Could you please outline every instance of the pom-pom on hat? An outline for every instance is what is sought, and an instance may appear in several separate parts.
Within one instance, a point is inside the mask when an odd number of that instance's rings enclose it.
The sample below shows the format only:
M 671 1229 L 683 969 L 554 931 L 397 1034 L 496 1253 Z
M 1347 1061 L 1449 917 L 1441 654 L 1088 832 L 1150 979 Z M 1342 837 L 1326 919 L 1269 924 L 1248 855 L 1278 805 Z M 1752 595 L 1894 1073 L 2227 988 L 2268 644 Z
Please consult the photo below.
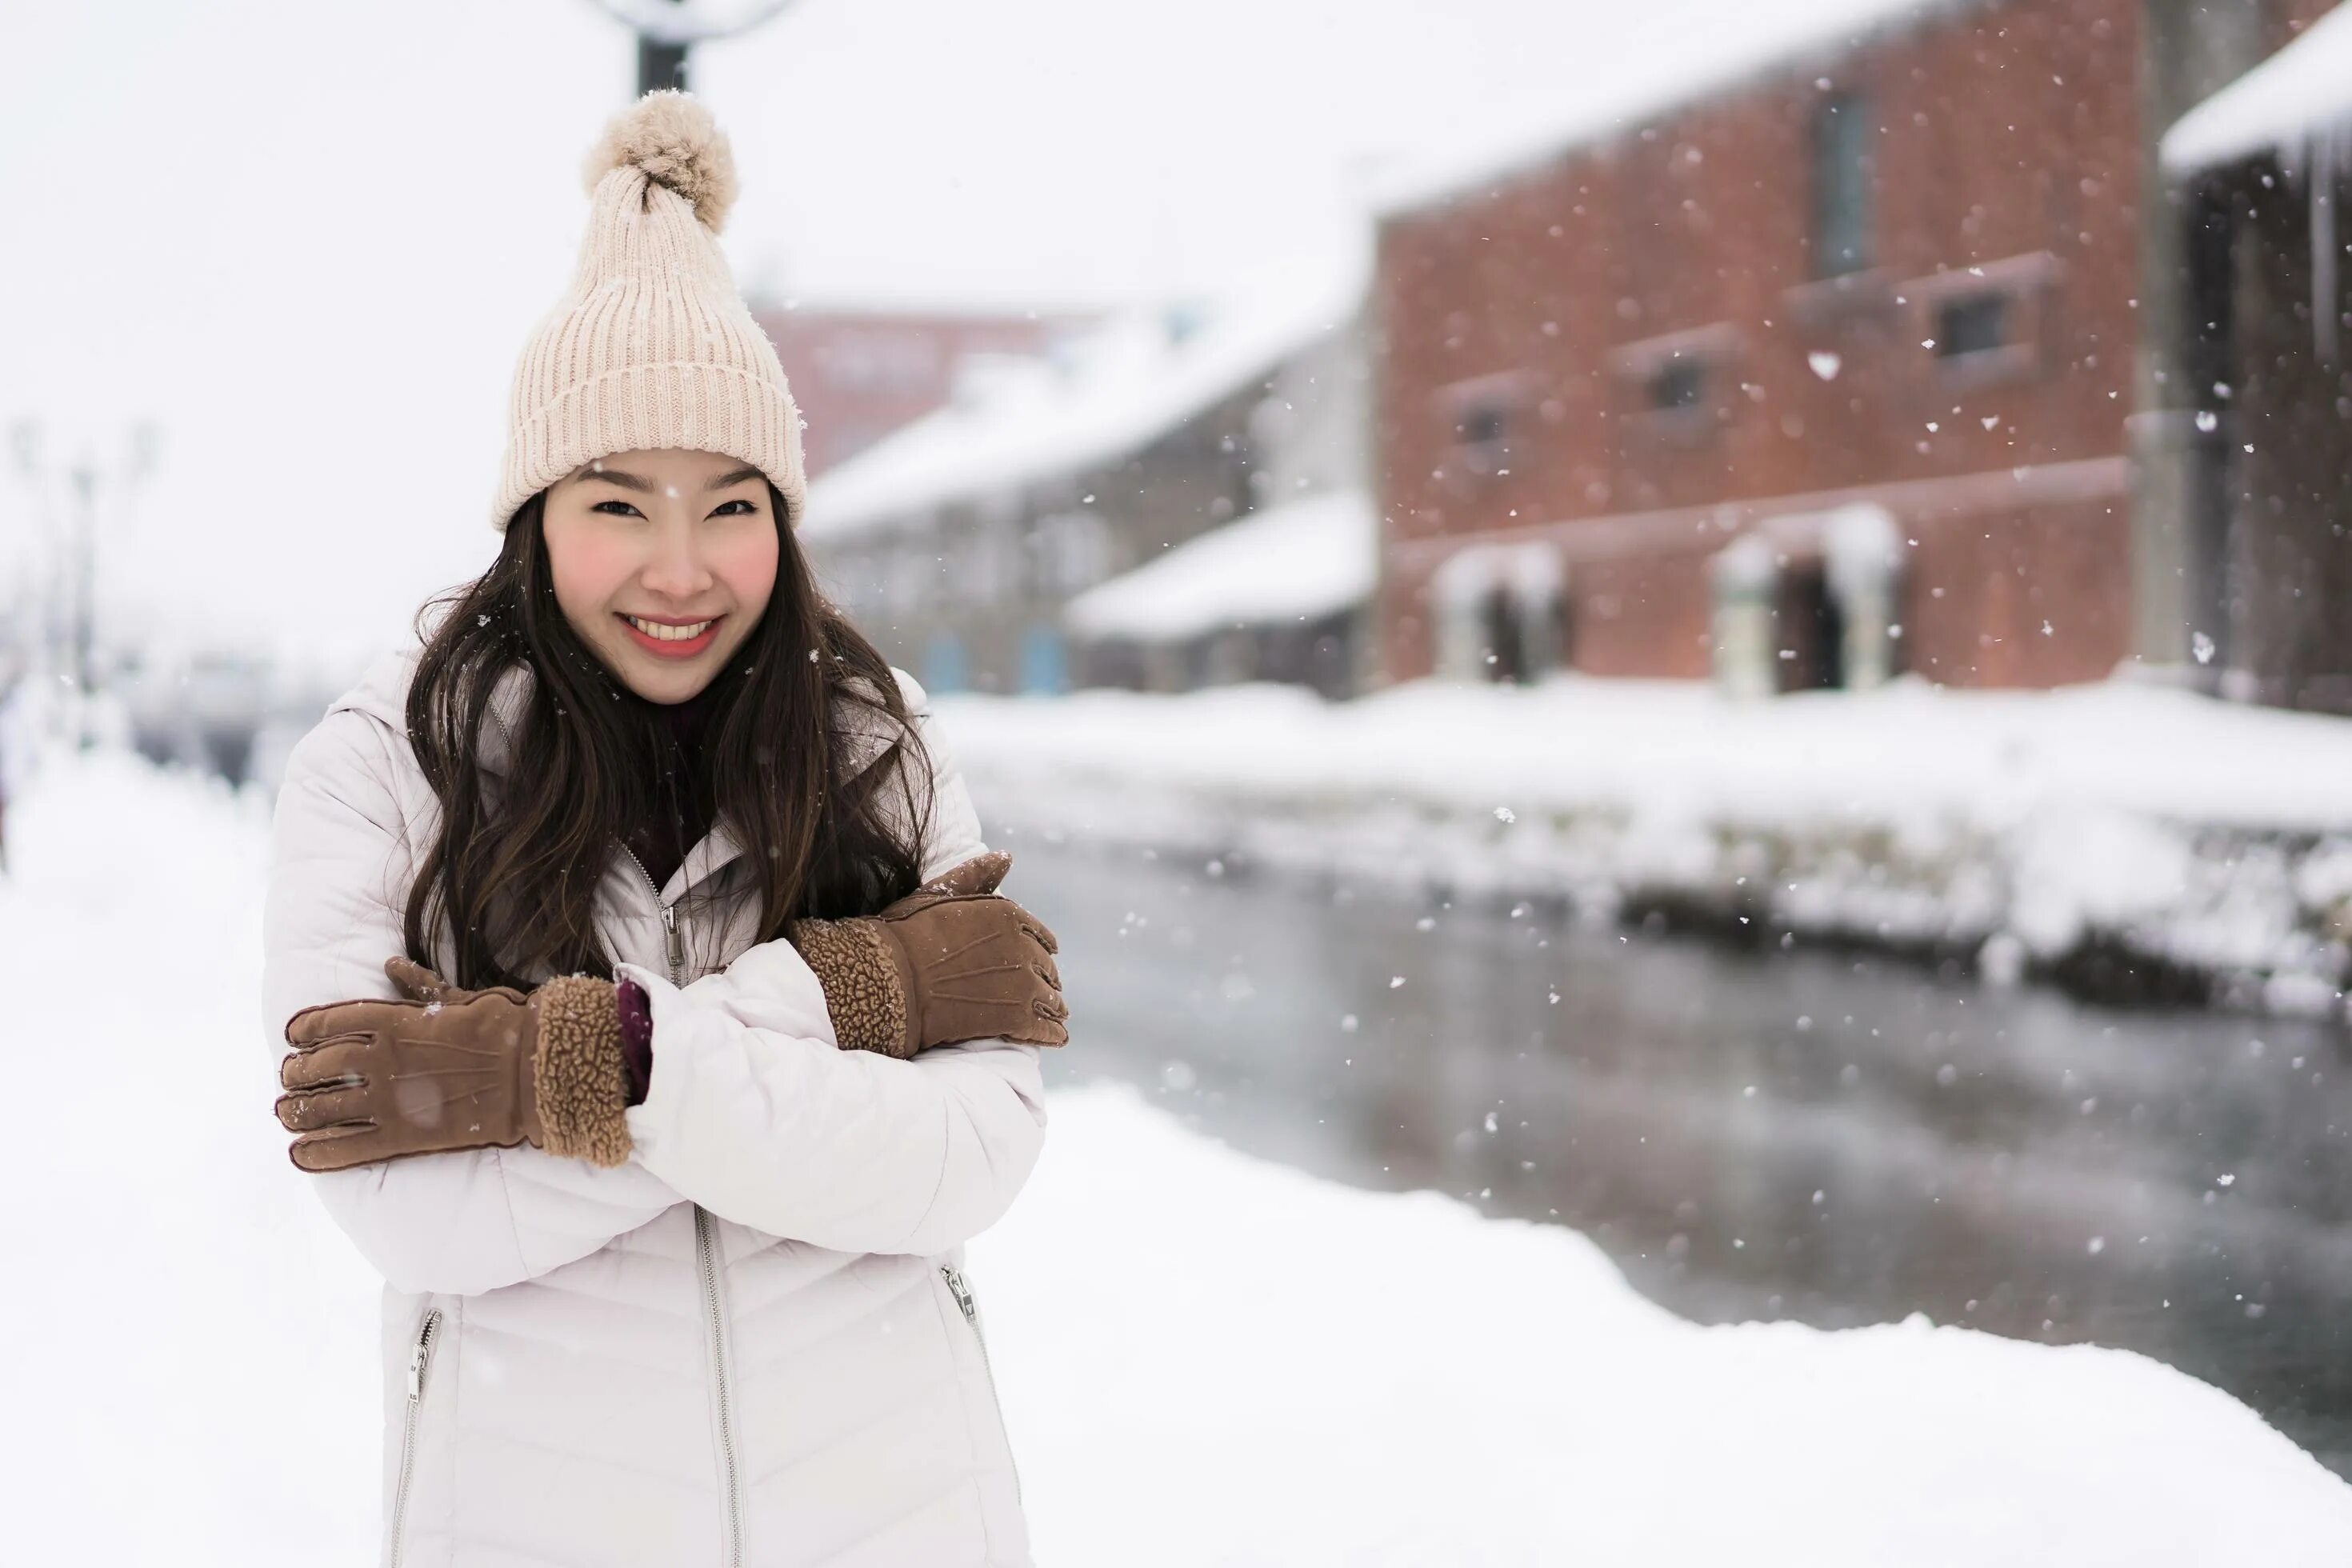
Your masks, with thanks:
M 717 237 L 739 190 L 730 146 L 705 105 L 681 90 L 651 91 L 609 121 L 583 168 L 592 214 L 572 284 L 524 347 L 511 384 L 506 450 L 491 521 L 501 531 L 529 497 L 594 459 L 625 450 L 674 447 L 723 453 L 761 468 L 786 500 L 788 526 L 798 526 L 804 508 L 801 421 L 774 349 L 744 304 Z

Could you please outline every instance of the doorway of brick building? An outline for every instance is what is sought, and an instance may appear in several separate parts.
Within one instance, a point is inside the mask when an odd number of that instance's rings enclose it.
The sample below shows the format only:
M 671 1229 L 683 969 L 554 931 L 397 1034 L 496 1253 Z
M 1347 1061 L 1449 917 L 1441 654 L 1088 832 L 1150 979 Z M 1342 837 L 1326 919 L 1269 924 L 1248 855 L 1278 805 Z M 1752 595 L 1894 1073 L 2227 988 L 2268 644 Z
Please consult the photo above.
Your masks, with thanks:
M 1845 662 L 1845 614 L 1830 583 L 1822 559 L 1791 559 L 1779 574 L 1774 599 L 1774 645 L 1780 692 L 1843 689 L 1849 684 Z

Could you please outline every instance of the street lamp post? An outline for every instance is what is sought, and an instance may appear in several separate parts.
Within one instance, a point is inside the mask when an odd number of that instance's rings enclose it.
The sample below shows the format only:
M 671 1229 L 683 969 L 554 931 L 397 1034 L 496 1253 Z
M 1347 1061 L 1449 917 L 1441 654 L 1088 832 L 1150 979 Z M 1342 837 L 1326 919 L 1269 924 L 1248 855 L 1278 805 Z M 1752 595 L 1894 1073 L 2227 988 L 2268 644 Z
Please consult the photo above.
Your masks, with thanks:
M 642 30 L 637 34 L 638 96 L 662 89 L 688 89 L 688 43 L 685 38 L 662 38 Z M 672 4 L 682 5 L 684 0 L 671 0 Z
M 637 46 L 637 95 L 664 89 L 689 89 L 689 51 L 694 44 L 731 37 L 748 32 L 785 10 L 793 0 L 593 0 L 597 7 L 632 29 Z
M 109 482 L 123 492 L 134 491 L 152 473 L 160 444 L 159 428 L 151 421 L 142 421 L 131 429 L 127 458 L 110 476 L 87 453 L 63 471 L 70 505 L 59 526 L 50 527 L 49 620 L 44 639 L 61 676 L 68 676 L 73 697 L 68 721 L 77 744 L 86 751 L 97 743 L 91 700 L 96 683 L 97 556 L 100 490 Z M 50 493 L 50 475 L 40 458 L 41 442 L 38 428 L 29 420 L 17 422 L 11 434 L 17 473 L 38 500 Z
M 73 574 L 73 633 L 72 658 L 75 675 L 77 742 L 86 752 L 97 743 L 90 709 L 95 679 L 93 664 L 96 504 L 98 474 L 94 465 L 86 456 L 68 473 L 76 502 L 70 569 Z

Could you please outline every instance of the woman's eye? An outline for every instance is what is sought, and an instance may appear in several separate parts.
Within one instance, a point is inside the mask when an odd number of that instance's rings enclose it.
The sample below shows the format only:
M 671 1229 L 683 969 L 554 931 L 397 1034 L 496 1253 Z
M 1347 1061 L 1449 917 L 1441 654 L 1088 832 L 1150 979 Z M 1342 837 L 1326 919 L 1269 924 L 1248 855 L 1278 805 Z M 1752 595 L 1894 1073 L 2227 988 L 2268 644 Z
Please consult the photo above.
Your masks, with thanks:
M 593 512 L 603 512 L 608 508 L 619 508 L 622 512 L 635 514 L 636 510 L 632 504 L 614 500 L 609 500 L 596 503 L 592 508 Z
M 733 515 L 757 514 L 756 505 L 747 500 L 739 499 L 726 503 L 713 515 L 729 515 L 729 509 L 740 507 L 743 510 Z

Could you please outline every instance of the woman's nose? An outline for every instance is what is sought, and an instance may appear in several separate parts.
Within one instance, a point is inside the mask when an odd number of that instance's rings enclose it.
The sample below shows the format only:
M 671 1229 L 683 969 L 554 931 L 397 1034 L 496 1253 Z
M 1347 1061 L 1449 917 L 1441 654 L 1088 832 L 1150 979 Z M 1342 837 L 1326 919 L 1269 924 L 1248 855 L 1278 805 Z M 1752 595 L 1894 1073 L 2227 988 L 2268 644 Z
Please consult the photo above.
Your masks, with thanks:
M 652 556 L 643 570 L 643 580 L 649 590 L 667 597 L 686 599 L 704 592 L 714 579 L 701 556 L 690 528 L 674 527 L 660 530 Z

